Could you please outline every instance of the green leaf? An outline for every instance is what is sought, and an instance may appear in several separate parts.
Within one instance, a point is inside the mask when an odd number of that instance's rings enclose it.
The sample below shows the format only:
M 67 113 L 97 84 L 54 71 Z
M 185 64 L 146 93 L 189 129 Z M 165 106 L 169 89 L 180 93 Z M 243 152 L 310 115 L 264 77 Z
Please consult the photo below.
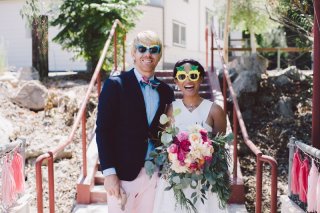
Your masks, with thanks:
M 195 197 L 197 194 L 197 192 L 193 192 L 191 195 L 191 198 Z
M 172 179 L 172 181 L 176 184 L 180 184 L 181 180 L 179 176 L 174 176 Z
M 164 145 L 168 146 L 166 145 L 170 145 L 168 144 L 173 140 L 172 135 L 173 134 L 163 133 L 161 136 L 161 141 Z
M 160 124 L 165 125 L 168 121 L 169 123 L 169 119 L 166 114 L 162 114 L 160 117 Z
M 155 170 L 155 165 L 150 161 L 145 161 L 144 166 L 145 169 L 148 176 L 149 174 L 150 178 L 153 174 Z

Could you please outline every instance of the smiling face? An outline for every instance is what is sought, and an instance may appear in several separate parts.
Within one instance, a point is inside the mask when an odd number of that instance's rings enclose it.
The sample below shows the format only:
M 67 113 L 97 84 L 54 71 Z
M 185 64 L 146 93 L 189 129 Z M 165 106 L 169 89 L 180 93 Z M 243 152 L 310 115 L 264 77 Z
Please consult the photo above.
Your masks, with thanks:
M 154 46 L 154 44 L 148 43 L 140 43 L 139 46 L 136 47 L 135 51 L 132 52 L 132 56 L 134 60 L 136 69 L 144 76 L 149 77 L 153 75 L 156 67 L 161 57 L 160 53 L 156 52 L 157 53 L 149 53 L 153 51 L 151 51 L 148 49 L 147 48 L 145 52 L 139 51 L 138 47 L 142 47 L 141 46 L 149 48 L 153 46 Z
M 200 77 L 196 80 L 190 80 L 189 76 L 188 78 L 187 76 L 184 81 L 180 81 L 176 78 L 175 77 L 175 82 L 183 94 L 183 96 L 194 96 L 199 95 L 199 93 L 200 85 L 202 81 L 202 77 Z M 182 65 L 184 67 L 183 72 L 185 71 L 187 75 L 194 75 L 195 70 L 192 70 L 191 68 L 191 64 L 187 63 L 186 63 Z M 180 72 L 179 70 L 178 73 Z
M 138 33 L 133 42 L 131 49 L 131 55 L 132 55 L 135 67 L 143 76 L 150 77 L 154 75 L 154 72 L 157 65 L 161 58 L 162 54 L 162 44 L 160 39 L 157 34 L 152 31 L 145 31 Z

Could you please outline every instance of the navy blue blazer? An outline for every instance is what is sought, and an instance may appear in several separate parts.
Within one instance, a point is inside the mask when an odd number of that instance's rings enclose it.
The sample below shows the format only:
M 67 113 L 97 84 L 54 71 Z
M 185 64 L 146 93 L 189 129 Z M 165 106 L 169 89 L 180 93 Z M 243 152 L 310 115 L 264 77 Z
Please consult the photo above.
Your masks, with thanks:
M 98 113 L 97 118 L 96 139 L 98 148 L 100 163 L 102 171 L 106 169 L 114 167 L 120 180 L 131 181 L 136 178 L 144 164 L 148 144 L 147 141 L 148 138 L 157 138 L 159 127 L 159 117 L 164 113 L 165 109 L 174 99 L 174 95 L 173 91 L 168 85 L 161 81 L 157 89 L 159 96 L 159 107 L 150 126 L 148 124 L 144 100 L 142 92 L 138 81 L 133 70 L 133 69 L 118 76 L 111 77 L 106 80 L 99 98 Z

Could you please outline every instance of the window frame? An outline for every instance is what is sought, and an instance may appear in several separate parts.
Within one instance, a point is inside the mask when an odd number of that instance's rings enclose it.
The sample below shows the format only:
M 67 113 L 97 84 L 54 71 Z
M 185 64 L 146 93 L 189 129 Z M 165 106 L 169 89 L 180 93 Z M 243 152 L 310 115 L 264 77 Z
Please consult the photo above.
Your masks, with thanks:
M 187 38 L 186 31 L 186 25 L 180 22 L 173 20 L 172 25 L 172 40 L 173 46 L 181 47 L 185 48 L 186 46 L 186 36 Z M 178 27 L 178 41 L 179 39 L 178 43 L 174 41 L 174 25 L 177 25 Z M 181 41 L 183 41 L 182 38 L 182 28 L 184 28 L 184 43 Z

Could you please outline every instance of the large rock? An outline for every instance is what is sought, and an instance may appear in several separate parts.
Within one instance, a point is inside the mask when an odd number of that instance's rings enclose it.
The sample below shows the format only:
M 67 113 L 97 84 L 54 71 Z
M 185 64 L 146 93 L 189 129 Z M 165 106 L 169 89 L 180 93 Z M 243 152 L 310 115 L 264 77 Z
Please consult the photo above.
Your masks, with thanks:
M 31 67 L 21 67 L 17 72 L 17 76 L 18 80 L 23 80 L 27 81 L 32 80 L 39 80 L 39 73 L 35 68 Z
M 250 71 L 256 73 L 259 78 L 260 78 L 261 74 L 265 73 L 268 66 L 268 60 L 265 58 L 257 54 L 250 54 L 252 55 L 238 57 L 232 61 L 228 63 L 228 69 L 234 69 L 237 73 L 241 73 L 243 71 Z
M 237 95 L 237 97 L 240 97 L 241 94 L 246 93 L 253 93 L 257 92 L 258 86 L 258 82 L 259 80 L 256 74 L 250 71 L 242 71 L 233 83 L 233 87 L 235 92 Z
M 48 91 L 46 87 L 42 85 L 39 81 L 27 81 L 22 85 L 12 97 L 10 97 L 11 101 L 22 107 L 37 111 L 39 110 L 43 110 L 45 105 L 45 101 L 47 97 L 48 93 Z
M 290 97 L 288 97 L 282 96 L 278 102 L 276 106 L 276 113 L 281 116 L 287 118 L 292 118 L 294 115 L 294 113 L 292 109 L 292 101 Z

